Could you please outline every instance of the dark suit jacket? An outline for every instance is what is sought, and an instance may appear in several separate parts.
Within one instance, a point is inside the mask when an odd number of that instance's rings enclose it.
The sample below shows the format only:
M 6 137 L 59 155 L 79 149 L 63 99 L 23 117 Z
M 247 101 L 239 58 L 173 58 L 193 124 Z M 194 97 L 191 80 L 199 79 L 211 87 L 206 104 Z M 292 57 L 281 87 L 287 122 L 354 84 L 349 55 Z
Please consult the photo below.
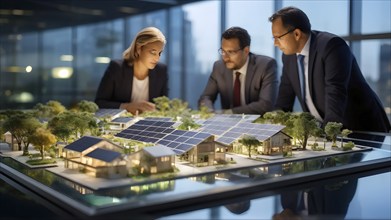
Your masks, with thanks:
M 213 70 L 206 86 L 199 100 L 199 104 L 204 104 L 210 108 L 214 109 L 213 105 L 216 99 L 218 94 L 220 94 L 222 109 L 232 109 L 233 113 L 258 114 L 264 114 L 265 112 L 272 111 L 277 95 L 278 83 L 278 79 L 276 71 L 276 61 L 272 58 L 265 56 L 257 55 L 250 53 L 245 82 L 245 101 L 246 105 L 233 108 L 233 75 L 232 70 L 226 68 L 225 63 L 221 60 L 214 62 Z
M 383 107 L 379 99 L 373 90 L 369 86 L 363 76 L 356 60 L 349 47 L 343 39 L 335 35 L 325 32 L 312 31 L 312 38 L 310 46 L 308 69 L 309 90 L 315 106 L 324 121 L 323 126 L 328 122 L 338 122 L 343 123 L 344 127 L 351 130 L 360 131 L 369 131 L 388 132 L 390 129 L 390 124 Z M 283 70 L 276 107 L 285 111 L 292 111 L 295 97 L 296 95 L 304 111 L 309 111 L 301 96 L 297 66 L 296 55 L 282 55 L 283 66 Z
M 121 103 L 125 103 L 130 102 L 131 98 L 133 77 L 133 67 L 128 65 L 127 63 L 122 60 L 112 60 L 110 63 L 103 76 L 96 94 L 95 103 L 101 108 L 120 108 Z M 168 77 L 166 65 L 158 63 L 154 69 L 149 71 L 149 101 L 152 102 L 154 98 L 162 96 L 168 96 Z

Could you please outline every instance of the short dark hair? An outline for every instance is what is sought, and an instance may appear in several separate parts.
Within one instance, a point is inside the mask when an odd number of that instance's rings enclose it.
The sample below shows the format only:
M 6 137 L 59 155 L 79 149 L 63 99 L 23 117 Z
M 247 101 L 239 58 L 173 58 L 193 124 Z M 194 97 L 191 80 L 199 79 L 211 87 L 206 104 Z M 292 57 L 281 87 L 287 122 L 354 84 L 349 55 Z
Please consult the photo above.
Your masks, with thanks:
M 246 30 L 240 27 L 232 27 L 223 32 L 223 33 L 221 37 L 221 41 L 223 39 L 233 39 L 235 38 L 239 40 L 240 48 L 242 49 L 246 47 L 246 46 L 250 46 L 251 41 L 251 37 L 250 36 Z
M 270 22 L 274 22 L 273 21 L 278 18 L 281 18 L 283 25 L 288 29 L 296 28 L 300 29 L 303 33 L 309 34 L 311 31 L 311 25 L 309 20 L 306 14 L 301 10 L 297 8 L 293 7 L 289 6 L 291 7 L 286 7 L 281 9 L 273 14 L 269 19 Z

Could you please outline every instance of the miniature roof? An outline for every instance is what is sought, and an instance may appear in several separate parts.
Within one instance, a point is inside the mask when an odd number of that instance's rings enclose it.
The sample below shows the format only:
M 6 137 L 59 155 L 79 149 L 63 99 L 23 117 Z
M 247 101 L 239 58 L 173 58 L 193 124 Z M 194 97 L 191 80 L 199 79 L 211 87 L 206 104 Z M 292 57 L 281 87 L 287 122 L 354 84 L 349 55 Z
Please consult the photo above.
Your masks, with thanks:
M 144 147 L 142 150 L 146 151 L 147 153 L 156 158 L 156 157 L 160 157 L 167 156 L 175 155 L 175 152 L 169 148 L 165 146 L 161 145 L 155 145 L 157 146 Z
M 121 155 L 121 153 L 105 149 L 99 148 L 97 148 L 84 156 L 92 158 L 106 162 L 111 162 L 116 159 L 120 157 Z
M 147 119 L 149 120 L 141 120 L 132 125 L 126 129 L 115 135 L 122 138 L 135 140 L 143 142 L 156 143 L 166 146 L 172 149 L 176 154 L 180 155 L 188 151 L 211 136 L 211 134 L 200 132 L 193 131 L 175 130 L 172 126 L 176 122 L 168 121 L 161 121 L 153 120 Z
M 95 116 L 99 118 L 109 117 L 113 118 L 118 117 L 122 114 L 126 112 L 126 110 L 124 109 L 99 109 L 97 110 L 99 111 L 95 112 Z
M 127 123 L 133 120 L 133 117 L 119 117 L 114 119 L 110 122 L 119 123 Z
M 82 152 L 87 149 L 96 144 L 104 140 L 101 138 L 89 136 L 83 136 L 83 137 L 64 147 L 64 149 L 66 149 L 78 152 Z
M 245 134 L 253 136 L 260 141 L 264 141 L 273 136 L 277 133 L 281 131 L 285 126 L 272 124 L 265 124 L 251 123 L 251 121 L 256 120 L 255 115 L 217 115 L 203 122 L 203 126 L 198 130 L 200 131 L 216 135 L 216 142 L 218 142 L 227 145 L 231 144 Z

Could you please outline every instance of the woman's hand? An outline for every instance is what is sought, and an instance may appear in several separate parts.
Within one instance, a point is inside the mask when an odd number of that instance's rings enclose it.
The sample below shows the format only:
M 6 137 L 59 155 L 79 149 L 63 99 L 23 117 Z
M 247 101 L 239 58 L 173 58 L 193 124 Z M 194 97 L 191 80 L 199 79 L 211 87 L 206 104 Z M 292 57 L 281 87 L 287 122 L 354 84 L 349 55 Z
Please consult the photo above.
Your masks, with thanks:
M 120 108 L 122 109 L 126 109 L 129 112 L 134 115 L 140 114 L 147 111 L 152 111 L 156 110 L 155 105 L 156 104 L 146 101 L 138 101 L 138 102 L 122 103 Z

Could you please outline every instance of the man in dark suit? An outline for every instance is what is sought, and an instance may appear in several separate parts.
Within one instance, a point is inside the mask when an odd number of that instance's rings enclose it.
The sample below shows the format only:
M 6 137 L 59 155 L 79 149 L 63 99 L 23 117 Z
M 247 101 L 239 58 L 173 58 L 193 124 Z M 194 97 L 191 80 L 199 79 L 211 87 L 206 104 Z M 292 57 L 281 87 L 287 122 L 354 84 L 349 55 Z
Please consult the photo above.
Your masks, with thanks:
M 272 58 L 265 56 L 252 54 L 250 51 L 250 45 L 251 39 L 247 31 L 239 27 L 231 27 L 222 34 L 221 41 L 221 47 L 219 51 L 223 60 L 215 61 L 212 72 L 205 88 L 199 100 L 199 106 L 204 105 L 214 112 L 214 103 L 218 94 L 220 96 L 223 113 L 230 113 L 261 114 L 273 110 L 273 106 L 277 95 L 278 81 L 276 70 L 276 61 Z
M 272 23 L 272 33 L 274 37 L 274 45 L 280 48 L 282 52 L 283 69 L 276 108 L 286 111 L 292 111 L 295 97 L 297 96 L 304 111 L 309 112 L 324 126 L 329 122 L 341 122 L 345 128 L 356 131 L 366 131 L 389 132 L 390 124 L 380 100 L 364 79 L 357 62 L 349 47 L 343 39 L 335 35 L 326 32 L 312 31 L 310 22 L 305 13 L 299 9 L 292 7 L 286 7 L 273 14 L 269 19 Z M 298 60 L 301 56 L 303 60 Z

